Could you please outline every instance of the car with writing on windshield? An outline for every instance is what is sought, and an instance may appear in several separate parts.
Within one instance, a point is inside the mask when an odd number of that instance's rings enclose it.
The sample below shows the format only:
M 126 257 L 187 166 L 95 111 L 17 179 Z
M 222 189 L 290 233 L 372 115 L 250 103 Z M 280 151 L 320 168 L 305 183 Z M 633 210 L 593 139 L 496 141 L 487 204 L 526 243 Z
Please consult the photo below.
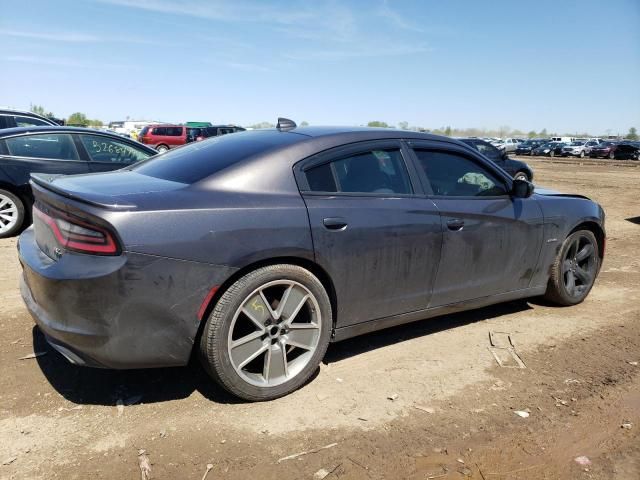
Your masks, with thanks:
M 400 130 L 347 127 L 297 127 L 293 121 L 280 119 L 276 128 L 223 135 L 170 151 L 116 172 L 67 176 L 33 175 L 34 225 L 21 234 L 18 245 L 22 274 L 20 294 L 50 346 L 75 365 L 120 369 L 186 365 L 196 353 L 213 379 L 235 396 L 252 401 L 276 399 L 303 386 L 316 372 L 329 344 L 376 330 L 500 302 L 545 295 L 548 301 L 565 306 L 581 303 L 591 290 L 601 265 L 605 247 L 604 211 L 587 197 L 538 189 L 525 180 L 515 179 L 471 146 L 451 138 Z
M 0 130 L 0 238 L 13 236 L 31 221 L 31 207 L 33 203 L 33 196 L 29 182 L 31 173 L 74 174 L 109 171 L 125 167 L 150 157 L 157 153 L 152 149 L 138 143 L 107 132 L 83 128 L 43 126 L 5 129 Z

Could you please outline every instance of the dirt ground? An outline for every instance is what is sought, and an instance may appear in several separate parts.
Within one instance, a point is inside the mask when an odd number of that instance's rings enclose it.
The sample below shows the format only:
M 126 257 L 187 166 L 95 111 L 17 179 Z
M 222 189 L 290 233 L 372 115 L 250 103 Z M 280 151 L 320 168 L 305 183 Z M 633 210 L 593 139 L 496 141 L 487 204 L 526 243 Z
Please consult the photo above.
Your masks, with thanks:
M 207 479 L 479 479 L 640 479 L 640 212 L 638 162 L 553 161 L 527 158 L 536 172 L 536 183 L 551 188 L 588 195 L 605 206 L 608 235 L 606 259 L 595 287 L 585 303 L 571 308 L 556 308 L 537 300 L 519 301 L 402 326 L 332 345 L 317 375 L 302 390 L 276 401 L 258 404 L 239 403 L 211 383 L 196 362 L 184 368 L 118 372 L 74 367 L 47 346 L 24 308 L 18 292 L 19 267 L 14 240 L 0 240 L 0 365 L 0 479 L 140 479 L 140 461 L 149 461 L 153 479 L 202 479 L 211 464 Z M 525 368 L 499 367 L 489 348 L 489 332 L 508 332 Z M 20 359 L 34 352 L 46 353 L 36 358 Z M 575 459 L 584 456 L 589 461 L 581 466 Z

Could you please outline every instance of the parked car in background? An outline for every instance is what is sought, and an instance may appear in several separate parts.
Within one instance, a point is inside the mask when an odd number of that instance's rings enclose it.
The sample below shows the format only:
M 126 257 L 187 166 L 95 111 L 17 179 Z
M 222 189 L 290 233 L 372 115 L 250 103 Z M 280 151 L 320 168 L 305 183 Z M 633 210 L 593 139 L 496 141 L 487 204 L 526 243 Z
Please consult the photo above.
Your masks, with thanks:
M 189 127 L 182 125 L 175 125 L 157 124 L 143 127 L 138 137 L 139 142 L 150 146 L 159 152 L 164 152 L 170 149 L 178 147 L 199 139 L 204 139 L 202 132 L 204 128 L 198 127 Z
M 31 173 L 72 174 L 109 171 L 125 167 L 155 155 L 157 151 L 138 143 L 107 132 L 90 129 L 58 126 L 54 127 L 46 127 L 16 128 L 0 130 L 0 238 L 12 236 L 31 221 L 31 209 L 33 198 L 29 182 Z
M 53 120 L 31 112 L 12 110 L 8 110 L 0 110 L 0 129 L 20 127 L 49 126 L 58 126 L 58 124 Z
M 603 141 L 597 145 L 592 147 L 588 155 L 592 158 L 604 158 L 615 159 L 615 151 L 618 145 L 618 142 L 607 141 Z
M 556 156 L 560 156 L 562 152 L 562 148 L 568 144 L 561 142 L 547 142 L 537 147 L 533 151 L 533 155 L 540 156 L 548 156 L 552 157 Z
M 561 152 L 562 157 L 573 156 L 584 158 L 586 154 L 586 143 L 588 142 L 582 141 L 574 141 L 562 147 Z
M 547 140 L 535 139 L 529 139 L 531 140 L 526 140 L 518 144 L 518 145 L 515 151 L 515 155 L 533 155 L 533 150 L 543 144 L 547 142 Z
M 510 158 L 506 152 L 500 150 L 490 143 L 478 138 L 460 138 L 459 140 L 477 150 L 505 171 L 514 178 L 530 181 L 533 181 L 533 170 L 524 162 Z
M 550 141 L 554 142 L 563 143 L 570 143 L 578 139 L 571 137 L 552 137 L 551 136 Z
M 205 138 L 214 137 L 231 133 L 240 132 L 247 130 L 242 127 L 237 126 L 233 125 L 212 125 L 214 126 L 205 127 L 203 130 L 203 134 Z
M 600 205 L 582 196 L 535 190 L 531 183 L 513 179 L 473 148 L 450 138 L 392 129 L 296 127 L 292 121 L 279 121 L 281 128 L 226 135 L 165 153 L 131 168 L 104 174 L 54 178 L 34 176 L 36 222 L 18 239 L 22 298 L 49 344 L 75 365 L 122 369 L 186 365 L 197 354 L 212 378 L 233 395 L 249 401 L 266 401 L 286 395 L 305 385 L 317 370 L 330 343 L 396 325 L 501 302 L 544 295 L 548 301 L 565 306 L 582 303 L 594 284 L 605 252 L 604 213 Z
M 590 155 L 591 151 L 594 147 L 596 147 L 601 144 L 603 140 L 596 138 L 591 138 L 593 139 L 588 139 L 585 144 L 585 150 L 584 148 L 585 155 Z
M 640 160 L 640 142 L 626 141 L 619 143 L 617 147 L 614 152 L 614 158 L 621 160 Z

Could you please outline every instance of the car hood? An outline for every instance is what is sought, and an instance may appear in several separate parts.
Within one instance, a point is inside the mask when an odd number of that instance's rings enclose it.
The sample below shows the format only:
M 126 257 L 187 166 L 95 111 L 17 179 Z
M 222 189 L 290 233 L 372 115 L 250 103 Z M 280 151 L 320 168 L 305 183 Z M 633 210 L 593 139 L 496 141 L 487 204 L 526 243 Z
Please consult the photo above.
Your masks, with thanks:
M 565 197 L 576 198 L 580 198 L 590 200 L 590 198 L 582 195 L 576 194 L 572 194 L 559 192 L 551 189 L 536 186 L 534 192 L 535 194 L 544 196 Z

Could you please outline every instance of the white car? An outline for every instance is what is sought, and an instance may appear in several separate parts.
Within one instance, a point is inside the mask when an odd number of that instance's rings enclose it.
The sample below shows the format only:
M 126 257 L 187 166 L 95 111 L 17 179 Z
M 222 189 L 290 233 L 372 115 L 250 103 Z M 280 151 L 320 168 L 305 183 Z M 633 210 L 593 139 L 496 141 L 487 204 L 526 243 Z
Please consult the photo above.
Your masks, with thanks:
M 574 141 L 567 145 L 562 148 L 562 152 L 561 154 L 563 157 L 568 156 L 574 156 L 578 157 L 583 158 L 589 153 L 586 151 L 588 142 L 582 141 Z
M 514 152 L 518 145 L 518 140 L 511 138 L 507 138 L 491 142 L 494 146 L 502 151 L 507 152 Z

